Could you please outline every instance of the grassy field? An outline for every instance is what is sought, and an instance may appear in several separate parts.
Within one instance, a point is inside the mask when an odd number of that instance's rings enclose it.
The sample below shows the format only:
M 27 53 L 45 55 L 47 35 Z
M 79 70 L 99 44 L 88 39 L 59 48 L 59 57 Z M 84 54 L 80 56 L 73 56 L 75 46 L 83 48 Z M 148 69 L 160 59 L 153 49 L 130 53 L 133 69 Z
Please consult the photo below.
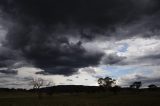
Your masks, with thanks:
M 51 96 L 44 94 L 43 95 L 41 99 L 38 98 L 36 94 L 31 93 L 17 92 L 1 92 L 0 95 L 0 106 L 160 106 L 160 92 L 146 91 L 144 92 L 137 93 L 135 92 L 121 92 L 117 94 L 114 94 L 110 92 L 102 93 L 92 93 L 86 94 L 88 93 L 67 94 L 54 94 Z

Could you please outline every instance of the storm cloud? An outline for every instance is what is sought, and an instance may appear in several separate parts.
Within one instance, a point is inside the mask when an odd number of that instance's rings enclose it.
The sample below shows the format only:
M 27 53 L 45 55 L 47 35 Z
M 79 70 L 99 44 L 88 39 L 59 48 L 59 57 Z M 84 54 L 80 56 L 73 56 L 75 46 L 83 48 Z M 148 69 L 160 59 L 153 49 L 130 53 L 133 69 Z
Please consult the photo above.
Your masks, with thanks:
M 79 1 L 71 0 L 0 0 L 0 9 L 1 17 L 3 21 L 2 25 L 7 31 L 4 42 L 0 42 L 2 50 L 0 50 L 0 67 L 9 67 L 13 66 L 17 63 L 23 63 L 22 65 L 30 64 L 37 68 L 45 70 L 41 72 L 37 72 L 37 74 L 42 74 L 46 75 L 50 74 L 71 75 L 78 72 L 78 69 L 86 67 L 94 66 L 98 66 L 102 60 L 103 57 L 104 61 L 103 64 L 116 64 L 122 61 L 125 57 L 112 54 L 114 55 L 105 55 L 104 51 L 96 51 L 92 52 L 86 49 L 83 44 L 87 43 L 99 38 L 107 37 L 118 39 L 116 40 L 128 39 L 135 36 L 146 37 L 151 37 L 151 35 L 157 36 L 159 32 L 157 31 L 160 25 L 157 23 L 159 22 L 158 18 L 160 17 L 158 14 L 160 9 L 159 6 L 160 2 L 157 0 L 141 0 L 137 1 L 129 0 L 77 0 Z M 146 31 L 147 29 L 149 33 L 144 34 L 140 34 Z M 130 30 L 128 31 L 124 31 L 120 28 Z M 143 27 L 141 31 L 136 29 Z M 4 47 L 7 50 L 3 50 Z M 134 27 L 130 26 L 134 25 Z
M 2 69 L 1 68 L 0 73 L 9 74 L 16 75 L 17 74 L 17 70 L 10 70 L 8 69 L 4 70 L 6 69 Z
M 102 64 L 108 65 L 112 65 L 121 63 L 126 57 L 122 56 L 119 56 L 113 53 L 111 54 L 109 54 L 103 57 L 102 62 Z

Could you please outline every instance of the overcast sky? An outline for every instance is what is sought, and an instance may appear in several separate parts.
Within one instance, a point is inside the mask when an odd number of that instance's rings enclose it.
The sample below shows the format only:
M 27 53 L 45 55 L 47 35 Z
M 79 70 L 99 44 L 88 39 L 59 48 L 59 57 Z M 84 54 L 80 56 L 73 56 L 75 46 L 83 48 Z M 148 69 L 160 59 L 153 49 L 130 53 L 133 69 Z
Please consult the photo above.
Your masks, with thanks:
M 30 88 L 29 82 L 30 82 L 32 78 L 41 78 L 52 81 L 57 85 L 67 85 L 71 84 L 80 85 L 97 85 L 97 78 L 109 76 L 117 80 L 117 84 L 121 86 L 128 86 L 135 81 L 142 81 L 143 86 L 147 86 L 150 84 L 160 85 L 160 28 L 160 0 L 82 0 L 0 0 L 0 87 L 19 88 Z

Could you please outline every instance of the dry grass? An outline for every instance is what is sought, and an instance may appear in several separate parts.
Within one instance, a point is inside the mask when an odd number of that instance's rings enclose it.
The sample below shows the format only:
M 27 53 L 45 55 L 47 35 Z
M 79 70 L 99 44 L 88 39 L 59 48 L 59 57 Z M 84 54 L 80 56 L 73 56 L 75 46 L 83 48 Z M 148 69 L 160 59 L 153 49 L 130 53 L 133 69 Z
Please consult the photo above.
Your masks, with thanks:
M 0 106 L 160 106 L 160 92 L 150 92 L 132 93 L 120 93 L 116 95 L 111 93 L 95 93 L 89 94 L 85 93 L 73 94 L 54 94 L 51 96 L 50 96 L 43 94 L 42 98 L 40 100 L 35 94 L 31 93 L 25 93 L 21 92 L 17 93 L 15 92 L 10 93 L 2 92 L 4 93 L 0 93 Z

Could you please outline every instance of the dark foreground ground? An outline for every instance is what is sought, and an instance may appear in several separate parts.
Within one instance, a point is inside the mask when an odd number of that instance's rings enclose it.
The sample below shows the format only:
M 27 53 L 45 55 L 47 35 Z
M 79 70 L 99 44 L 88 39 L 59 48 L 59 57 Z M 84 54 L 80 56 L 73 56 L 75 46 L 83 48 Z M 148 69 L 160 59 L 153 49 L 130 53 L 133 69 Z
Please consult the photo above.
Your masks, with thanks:
M 36 94 L 31 92 L 26 92 L 20 91 L 22 92 L 0 92 L 0 106 L 160 106 L 160 91 L 146 91 L 138 92 L 126 91 L 120 92 L 117 94 L 112 93 L 114 92 L 108 92 L 90 93 L 56 93 L 51 95 L 43 94 L 41 98 L 38 98 Z

